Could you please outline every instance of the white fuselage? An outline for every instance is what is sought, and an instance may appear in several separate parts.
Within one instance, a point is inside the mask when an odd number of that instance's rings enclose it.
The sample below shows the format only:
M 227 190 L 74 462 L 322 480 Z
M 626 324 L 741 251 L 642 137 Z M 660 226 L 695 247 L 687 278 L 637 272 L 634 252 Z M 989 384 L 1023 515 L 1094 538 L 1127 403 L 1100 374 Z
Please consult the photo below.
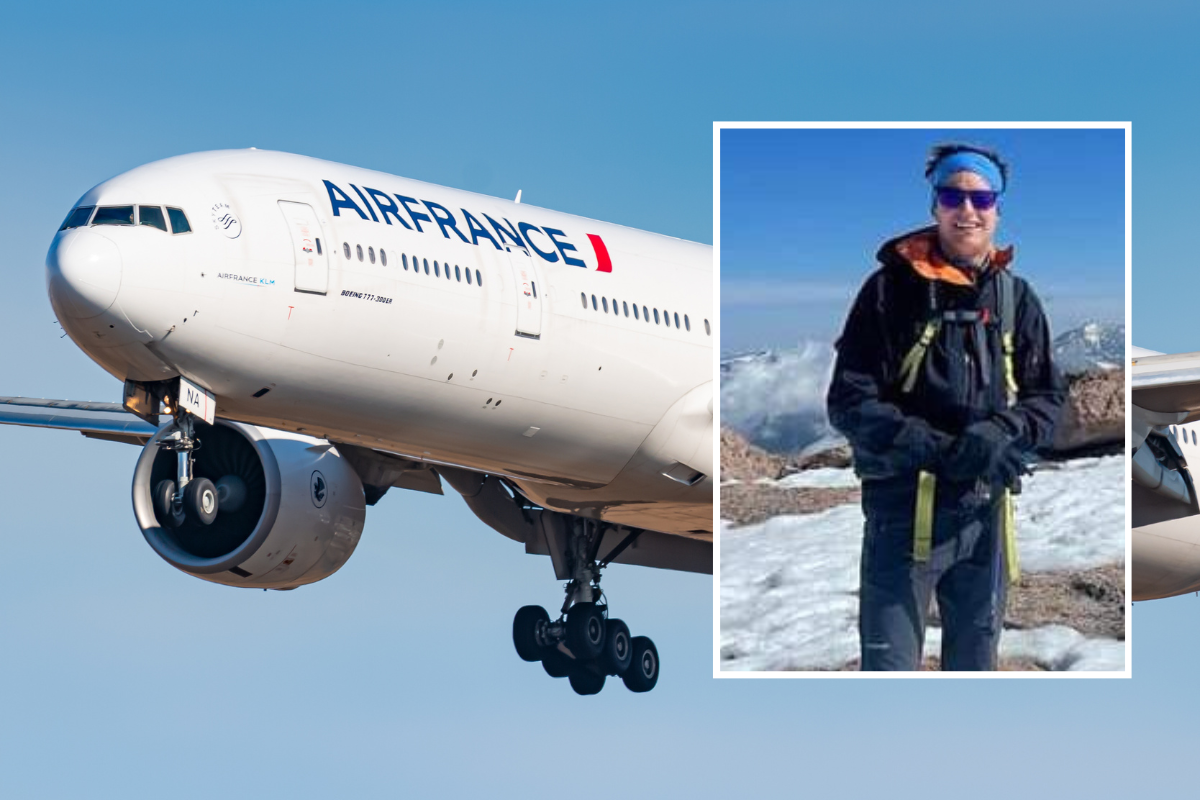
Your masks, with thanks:
M 533 501 L 558 510 L 671 533 L 711 537 L 713 284 L 711 247 L 484 196 L 296 155 L 250 150 L 199 153 L 152 163 L 106 181 L 85 194 L 76 206 L 144 205 L 183 209 L 193 232 L 177 234 L 146 225 L 104 225 L 59 231 L 47 259 L 49 294 L 64 329 L 87 354 L 117 378 L 150 381 L 182 375 L 217 395 L 217 416 L 511 477 Z

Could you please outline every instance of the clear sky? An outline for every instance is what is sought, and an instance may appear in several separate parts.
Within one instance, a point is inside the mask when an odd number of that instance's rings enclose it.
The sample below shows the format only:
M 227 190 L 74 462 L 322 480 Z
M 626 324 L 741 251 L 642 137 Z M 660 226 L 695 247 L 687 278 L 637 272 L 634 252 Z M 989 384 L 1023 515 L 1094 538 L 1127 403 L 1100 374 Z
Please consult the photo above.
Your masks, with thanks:
M 710 579 L 615 567 L 605 585 L 634 631 L 652 634 L 663 652 L 663 681 L 654 692 L 638 697 L 617 686 L 583 699 L 512 654 L 508 627 L 519 604 L 560 599 L 548 564 L 476 522 L 460 500 L 394 492 L 370 511 L 362 544 L 346 568 L 327 581 L 289 593 L 243 592 L 203 583 L 171 569 L 148 548 L 133 523 L 128 491 L 137 448 L 48 431 L 0 429 L 0 797 L 378 797 L 485 794 L 490 797 L 768 794 L 1012 797 L 1014 793 L 1108 797 L 1171 792 L 1197 746 L 1194 665 L 1200 661 L 1200 600 L 1138 604 L 1133 681 L 712 681 Z M 0 329 L 4 393 L 114 401 L 120 388 L 57 332 L 44 289 L 44 253 L 75 198 L 101 180 L 153 159 L 195 150 L 252 146 L 282 149 L 508 197 L 675 236 L 711 243 L 712 121 L 735 119 L 1133 119 L 1140 205 L 1139 263 L 1172 267 L 1171 291 L 1145 295 L 1145 314 L 1169 302 L 1168 325 L 1189 318 L 1190 268 L 1200 119 L 1192 100 L 1200 73 L 1196 9 L 1178 3 L 1044 2 L 965 7 L 852 1 L 841 3 L 440 3 L 16 3 L 5 6 L 0 31 Z
M 997 243 L 1016 246 L 1015 269 L 1034 283 L 1058 333 L 1092 319 L 1121 322 L 1124 318 L 1125 174 L 1124 131 L 1118 130 L 837 130 L 726 129 L 721 133 L 721 279 L 722 345 L 726 353 L 760 347 L 794 346 L 801 337 L 832 341 L 863 278 L 875 267 L 878 245 L 899 233 L 930 224 L 930 189 L 923 176 L 925 157 L 933 143 L 963 141 L 993 147 L 1010 165 L 1010 185 L 1002 201 Z

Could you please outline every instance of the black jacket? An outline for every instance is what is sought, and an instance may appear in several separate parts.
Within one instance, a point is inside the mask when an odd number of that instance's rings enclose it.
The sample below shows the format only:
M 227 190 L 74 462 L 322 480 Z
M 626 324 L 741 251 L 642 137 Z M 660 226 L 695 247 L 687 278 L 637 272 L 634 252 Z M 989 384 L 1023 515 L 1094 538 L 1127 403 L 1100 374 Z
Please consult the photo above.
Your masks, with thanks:
M 971 423 L 999 416 L 1017 446 L 1031 453 L 1052 444 L 1053 428 L 1066 394 L 1065 382 L 1052 361 L 1049 328 L 1037 296 L 1024 280 L 1014 275 L 1014 370 L 1019 392 L 1011 409 L 1006 400 L 996 269 L 1008 269 L 1012 250 L 998 252 L 987 271 L 974 280 L 938 256 L 935 229 L 926 228 L 886 242 L 877 255 L 882 266 L 868 278 L 856 299 L 836 347 L 837 357 L 827 400 L 830 422 L 847 437 L 854 451 L 856 467 L 864 478 L 914 478 L 917 469 L 934 469 L 949 443 Z M 911 392 L 901 392 L 900 365 L 931 317 L 945 311 L 979 311 L 984 320 L 970 323 L 944 322 L 927 350 Z

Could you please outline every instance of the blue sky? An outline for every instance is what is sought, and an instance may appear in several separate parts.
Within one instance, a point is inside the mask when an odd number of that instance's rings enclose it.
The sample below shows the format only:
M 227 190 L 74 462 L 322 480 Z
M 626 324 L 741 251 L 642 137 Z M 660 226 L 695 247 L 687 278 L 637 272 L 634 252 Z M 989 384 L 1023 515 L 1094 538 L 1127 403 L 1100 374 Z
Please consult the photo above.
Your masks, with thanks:
M 1169 791 L 1195 749 L 1193 665 L 1200 661 L 1200 600 L 1138 604 L 1134 680 L 1061 682 L 712 681 L 711 580 L 618 567 L 605 580 L 633 629 L 654 636 L 663 654 L 663 682 L 651 695 L 634 696 L 619 686 L 582 700 L 513 655 L 507 629 L 516 606 L 560 598 L 548 564 L 476 522 L 459 499 L 393 493 L 370 511 L 364 541 L 346 568 L 327 581 L 292 593 L 241 592 L 199 582 L 168 567 L 145 545 L 132 521 L 128 489 L 137 449 L 61 433 L 0 428 L 0 546 L 0 797 L 383 796 L 484 793 L 492 797 L 637 794 L 934 794 L 939 781 L 979 798 L 1011 797 L 1014 785 L 1041 794 L 1112 796 Z M 1143 293 L 1145 325 L 1161 305 L 1166 330 L 1189 318 L 1195 209 L 1186 189 L 1200 178 L 1200 120 L 1191 100 L 1200 70 L 1196 9 L 1173 3 L 1022 2 L 946 11 L 943 5 L 851 3 L 528 4 L 262 3 L 20 3 L 6 8 L 0 31 L 0 213 L 3 394 L 113 400 L 120 388 L 57 332 L 44 289 L 43 259 L 55 229 L 78 196 L 98 182 L 147 161 L 193 150 L 252 146 L 282 149 L 508 197 L 684 238 L 711 243 L 712 121 L 742 119 L 1132 119 L 1140 210 L 1135 224 L 1141 270 L 1159 265 L 1181 291 Z
M 932 144 L 963 140 L 997 149 L 1011 166 L 1010 184 L 1002 203 L 997 243 L 1016 246 L 1015 269 L 1034 283 L 1058 333 L 1091 319 L 1121 322 L 1124 318 L 1125 144 L 1122 130 L 837 130 L 725 129 L 721 135 L 721 291 L 723 351 L 732 352 L 766 346 L 793 347 L 802 338 L 832 341 L 862 280 L 876 265 L 875 254 L 880 244 L 898 233 L 931 224 L 929 187 L 923 176 L 925 158 Z

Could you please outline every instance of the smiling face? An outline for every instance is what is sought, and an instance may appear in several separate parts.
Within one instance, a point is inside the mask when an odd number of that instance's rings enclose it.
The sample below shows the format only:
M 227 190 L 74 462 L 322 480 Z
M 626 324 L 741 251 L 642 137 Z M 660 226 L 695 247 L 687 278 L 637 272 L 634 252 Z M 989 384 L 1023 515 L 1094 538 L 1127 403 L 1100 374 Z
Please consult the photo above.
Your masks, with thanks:
M 986 210 L 978 210 L 968 198 L 958 208 L 948 208 L 935 201 L 933 213 L 936 222 L 940 246 L 944 255 L 953 261 L 981 265 L 993 247 L 993 238 L 999 214 L 995 205 Z M 952 174 L 941 186 L 968 190 L 987 190 L 991 188 L 985 179 L 975 173 L 963 171 Z

